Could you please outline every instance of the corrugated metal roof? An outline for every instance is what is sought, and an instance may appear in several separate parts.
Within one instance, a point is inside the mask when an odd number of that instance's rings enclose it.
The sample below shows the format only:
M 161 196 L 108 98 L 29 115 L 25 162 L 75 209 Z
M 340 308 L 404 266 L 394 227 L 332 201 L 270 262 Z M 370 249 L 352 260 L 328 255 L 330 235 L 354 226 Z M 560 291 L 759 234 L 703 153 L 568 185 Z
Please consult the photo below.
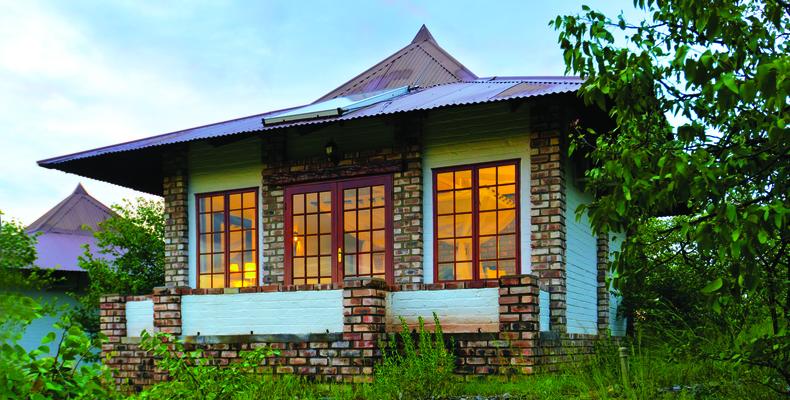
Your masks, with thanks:
M 84 271 L 78 265 L 78 257 L 84 253 L 83 245 L 95 246 L 95 239 L 92 233 L 83 229 L 84 224 L 96 229 L 99 223 L 116 214 L 112 210 L 88 194 L 80 183 L 73 192 L 26 228 L 29 234 L 38 233 L 36 248 L 38 257 L 37 264 L 43 268 L 52 268 L 63 271 Z
M 402 96 L 366 107 L 337 117 L 292 122 L 268 126 L 264 126 L 262 121 L 263 117 L 283 112 L 278 110 L 214 124 L 178 131 L 162 135 L 86 151 L 39 161 L 40 166 L 53 167 L 59 163 L 111 153 L 136 150 L 151 147 L 219 137 L 247 132 L 264 131 L 302 125 L 324 124 L 339 121 L 455 106 L 476 104 L 555 94 L 575 92 L 581 86 L 582 80 L 572 77 L 507 77 L 505 78 L 486 78 L 438 85 L 428 88 L 417 88 Z

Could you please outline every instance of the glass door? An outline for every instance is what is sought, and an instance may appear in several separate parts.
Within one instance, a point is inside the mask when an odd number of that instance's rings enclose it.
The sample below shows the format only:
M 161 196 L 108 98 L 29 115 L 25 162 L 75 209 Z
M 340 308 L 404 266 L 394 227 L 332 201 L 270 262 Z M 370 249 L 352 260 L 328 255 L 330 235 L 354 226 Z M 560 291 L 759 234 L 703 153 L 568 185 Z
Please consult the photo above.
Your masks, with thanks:
M 286 282 L 294 284 L 321 284 L 341 281 L 346 277 L 376 277 L 390 281 L 392 276 L 392 242 L 391 177 L 383 176 L 293 186 L 286 188 Z

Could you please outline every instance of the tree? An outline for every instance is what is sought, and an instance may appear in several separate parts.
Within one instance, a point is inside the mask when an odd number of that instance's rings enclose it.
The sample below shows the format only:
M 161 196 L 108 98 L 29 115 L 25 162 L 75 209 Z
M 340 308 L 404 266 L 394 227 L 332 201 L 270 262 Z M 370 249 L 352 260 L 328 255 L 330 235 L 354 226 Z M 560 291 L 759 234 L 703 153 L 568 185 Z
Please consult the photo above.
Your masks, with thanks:
M 612 130 L 580 126 L 570 150 L 588 155 L 593 165 L 586 175 L 597 200 L 577 211 L 588 213 L 597 232 L 625 232 L 629 234 L 614 265 L 617 287 L 638 272 L 649 245 L 639 231 L 657 216 L 684 215 L 658 233 L 656 240 L 666 240 L 675 232 L 705 265 L 717 265 L 718 273 L 702 289 L 713 312 L 727 317 L 737 332 L 731 348 L 719 355 L 727 360 L 772 368 L 784 378 L 786 390 L 790 377 L 790 341 L 787 336 L 790 325 L 790 267 L 788 221 L 788 164 L 790 148 L 788 96 L 790 92 L 790 2 L 779 0 L 708 2 L 689 0 L 634 0 L 635 7 L 645 13 L 647 19 L 632 24 L 621 15 L 612 19 L 585 6 L 582 15 L 559 16 L 550 24 L 558 30 L 567 70 L 586 79 L 579 93 L 587 104 L 594 104 L 606 111 L 614 123 Z M 756 298 L 764 300 L 743 317 L 731 312 Z M 625 43 L 616 42 L 613 31 L 623 34 Z
M 75 319 L 81 323 L 89 332 L 94 333 L 99 331 L 98 313 L 100 296 L 111 293 L 125 295 L 150 294 L 153 288 L 164 284 L 164 226 L 165 222 L 162 201 L 138 199 L 134 202 L 126 201 L 122 204 L 111 206 L 118 215 L 112 217 L 99 224 L 99 228 L 93 232 L 97 240 L 98 254 L 93 254 L 88 247 L 80 258 L 79 265 L 88 272 L 89 286 L 85 294 L 80 297 Z

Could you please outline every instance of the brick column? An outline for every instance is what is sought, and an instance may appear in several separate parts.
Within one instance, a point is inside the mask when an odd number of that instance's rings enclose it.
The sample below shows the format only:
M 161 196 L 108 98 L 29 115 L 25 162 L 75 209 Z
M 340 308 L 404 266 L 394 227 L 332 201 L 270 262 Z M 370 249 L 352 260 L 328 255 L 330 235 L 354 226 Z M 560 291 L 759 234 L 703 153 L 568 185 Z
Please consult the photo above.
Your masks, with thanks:
M 538 278 L 533 275 L 519 275 L 500 278 L 499 300 L 500 338 L 508 341 L 512 352 L 509 364 L 512 371 L 525 374 L 533 374 L 536 358 L 535 353 L 539 331 L 539 293 Z
M 155 332 L 169 333 L 177 336 L 182 334 L 181 297 L 181 289 L 170 287 L 156 287 L 153 291 L 154 314 L 153 318 L 154 328 Z
M 607 233 L 598 234 L 597 243 L 597 298 L 598 320 L 598 331 L 599 335 L 604 335 L 608 334 L 610 317 L 609 312 L 609 287 L 606 279 L 609 273 L 609 238 Z
M 107 337 L 107 341 L 102 345 L 102 358 L 104 358 L 110 353 L 116 350 L 117 345 L 121 343 L 121 339 L 126 336 L 126 324 L 125 307 L 126 297 L 113 294 L 100 296 L 100 332 Z
M 165 223 L 165 285 L 170 287 L 189 286 L 188 275 L 188 247 L 187 172 L 186 152 L 182 150 L 166 153 L 163 165 L 163 188 Z
M 565 223 L 566 199 L 565 173 L 559 133 L 555 131 L 534 133 L 531 140 L 531 257 L 531 269 L 540 279 L 541 283 L 547 287 L 550 294 L 550 315 L 551 327 L 553 331 L 566 332 L 566 227 Z
M 385 314 L 386 308 L 387 285 L 383 280 L 367 278 L 351 278 L 344 281 L 343 299 L 344 311 L 344 325 L 343 340 L 349 342 L 349 349 L 345 351 L 350 360 L 349 366 L 340 368 L 339 372 L 343 381 L 368 382 L 372 380 L 373 370 L 376 361 L 380 358 L 379 341 L 384 339 L 386 328 Z
M 423 264 L 422 187 L 422 178 L 421 155 L 419 146 L 410 146 L 401 153 L 395 152 L 390 155 L 393 159 L 401 156 L 407 169 L 393 174 L 393 198 L 394 258 L 394 282 L 398 284 L 423 283 Z

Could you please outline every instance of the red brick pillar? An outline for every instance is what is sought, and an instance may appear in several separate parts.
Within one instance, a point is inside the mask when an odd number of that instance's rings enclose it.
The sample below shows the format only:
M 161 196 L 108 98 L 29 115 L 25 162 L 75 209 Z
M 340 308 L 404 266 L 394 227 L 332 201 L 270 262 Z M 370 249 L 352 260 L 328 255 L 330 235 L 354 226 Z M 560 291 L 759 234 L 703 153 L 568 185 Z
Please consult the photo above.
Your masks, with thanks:
M 566 193 L 564 160 L 559 133 L 555 131 L 533 133 L 531 141 L 531 266 L 532 271 L 539 277 L 542 284 L 547 287 L 550 295 L 550 319 L 552 331 L 566 332 L 566 234 L 565 216 L 566 208 Z
M 116 384 L 121 385 L 124 381 L 124 371 L 121 371 L 123 362 L 118 353 L 123 349 L 122 340 L 126 335 L 126 314 L 125 316 L 126 297 L 114 294 L 100 296 L 100 332 L 108 338 L 102 345 L 101 352 L 102 359 L 106 361 L 107 366 L 112 369 Z
M 538 278 L 533 275 L 519 275 L 500 278 L 499 300 L 500 306 L 500 338 L 509 341 L 511 350 L 510 365 L 511 370 L 519 373 L 530 374 L 534 371 L 536 356 L 535 352 L 539 333 L 539 293 Z
M 154 317 L 154 326 L 155 332 L 168 333 L 177 336 L 182 335 L 181 300 L 181 288 L 165 287 L 158 287 L 153 289 Z
M 597 242 L 597 289 L 598 331 L 599 335 L 604 335 L 608 334 L 610 317 L 609 312 L 609 286 L 606 280 L 609 273 L 609 235 L 605 233 L 598 235 Z
M 188 255 L 188 221 L 187 198 L 187 172 L 186 152 L 181 150 L 171 152 L 166 155 L 163 167 L 164 176 L 163 181 L 163 188 L 165 223 L 165 285 L 170 287 L 189 286 Z
M 403 149 L 401 154 L 397 151 L 387 154 L 388 159 L 402 159 L 406 170 L 393 174 L 393 190 L 392 199 L 393 205 L 394 257 L 394 282 L 398 284 L 423 283 L 423 261 L 422 190 L 422 173 L 421 154 L 419 146 L 410 146 Z
M 351 278 L 344 281 L 343 301 L 344 309 L 344 325 L 343 340 L 349 342 L 349 348 L 347 353 L 349 357 L 349 366 L 341 367 L 338 372 L 343 381 L 368 382 L 372 380 L 373 370 L 376 361 L 380 358 L 379 341 L 384 339 L 386 325 L 385 321 L 387 286 L 383 280 L 372 278 Z

